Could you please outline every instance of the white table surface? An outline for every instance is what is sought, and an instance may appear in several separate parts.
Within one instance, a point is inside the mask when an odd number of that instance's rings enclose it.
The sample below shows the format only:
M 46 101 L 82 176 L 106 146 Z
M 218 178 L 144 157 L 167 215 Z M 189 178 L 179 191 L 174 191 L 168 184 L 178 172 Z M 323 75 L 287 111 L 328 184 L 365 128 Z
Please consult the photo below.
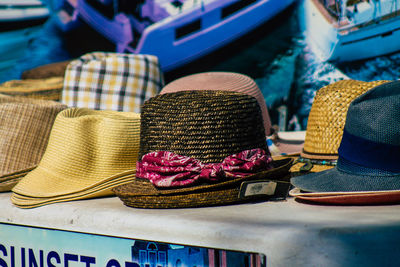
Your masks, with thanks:
M 21 209 L 13 206 L 10 200 L 10 193 L 0 193 L 0 222 L 114 236 L 179 244 L 264 253 L 267 257 L 267 266 L 400 266 L 400 205 L 374 206 L 323 206 L 298 203 L 292 198 L 282 202 L 268 202 L 217 207 L 182 209 L 136 209 L 124 206 L 120 200 L 116 197 L 77 201 L 50 205 L 33 209 Z

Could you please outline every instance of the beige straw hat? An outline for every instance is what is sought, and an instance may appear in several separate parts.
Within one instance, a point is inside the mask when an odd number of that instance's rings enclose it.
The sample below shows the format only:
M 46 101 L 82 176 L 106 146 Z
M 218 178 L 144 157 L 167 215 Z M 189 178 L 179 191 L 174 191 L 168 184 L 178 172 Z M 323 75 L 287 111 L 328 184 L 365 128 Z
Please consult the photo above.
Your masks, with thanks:
M 0 129 L 0 191 L 9 191 L 18 181 L 23 176 L 37 166 L 45 150 L 54 121 L 58 113 L 68 107 L 56 102 L 50 101 L 0 95 L 0 116 L 1 120 Z
M 143 160 L 143 156 L 151 152 L 166 151 L 201 161 L 204 164 L 218 164 L 224 161 L 229 156 L 253 149 L 259 149 L 265 151 L 266 155 L 270 156 L 266 143 L 265 134 L 260 108 L 255 98 L 246 94 L 234 92 L 209 90 L 203 91 L 196 90 L 162 94 L 148 100 L 143 107 L 141 125 L 141 134 L 139 158 Z M 266 200 L 279 197 L 285 199 L 290 184 L 288 173 L 292 160 L 288 159 L 277 161 L 270 159 L 267 165 L 257 170 L 248 171 L 248 175 L 243 177 L 227 178 L 221 178 L 214 182 L 203 182 L 187 186 L 159 188 L 146 179 L 136 178 L 131 183 L 113 188 L 114 193 L 128 206 L 143 208 L 178 208 L 230 204 L 258 200 Z M 164 160 L 169 163 L 169 158 Z
M 54 78 L 37 79 L 17 80 L 13 80 L 5 82 L 0 85 L 0 94 L 4 94 L 14 96 L 19 96 L 32 98 L 39 99 L 59 101 L 61 97 L 63 86 L 63 77 L 52 77 Z
M 126 176 L 119 174 L 129 171 L 134 172 L 138 157 L 140 129 L 140 115 L 132 112 L 99 111 L 83 108 L 71 108 L 60 113 L 57 117 L 50 135 L 49 143 L 45 153 L 37 168 L 19 182 L 17 186 L 13 188 L 13 203 L 19 206 L 27 206 L 61 199 L 62 195 L 66 200 L 84 198 L 89 194 L 106 195 L 111 194 L 110 188 L 116 184 L 127 182 Z M 18 199 L 32 200 L 20 203 Z

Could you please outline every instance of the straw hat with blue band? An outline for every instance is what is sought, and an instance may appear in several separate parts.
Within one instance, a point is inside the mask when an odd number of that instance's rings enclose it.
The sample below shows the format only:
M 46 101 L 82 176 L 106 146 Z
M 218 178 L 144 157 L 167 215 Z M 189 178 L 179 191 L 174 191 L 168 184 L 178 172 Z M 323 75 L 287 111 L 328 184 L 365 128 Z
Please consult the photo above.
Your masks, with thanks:
M 380 192 L 390 190 L 400 190 L 400 165 L 398 159 L 400 151 L 400 81 L 395 81 L 377 86 L 354 100 L 350 105 L 348 111 L 342 139 L 338 152 L 339 156 L 336 168 L 325 171 L 292 178 L 291 182 L 299 189 L 306 192 L 352 192 L 373 191 Z

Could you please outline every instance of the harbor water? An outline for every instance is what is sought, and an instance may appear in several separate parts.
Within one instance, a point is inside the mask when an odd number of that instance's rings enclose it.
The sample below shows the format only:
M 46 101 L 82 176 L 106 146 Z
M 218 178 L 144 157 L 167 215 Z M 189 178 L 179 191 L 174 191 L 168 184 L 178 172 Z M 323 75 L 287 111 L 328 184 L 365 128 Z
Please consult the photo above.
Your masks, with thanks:
M 231 71 L 245 74 L 253 78 L 261 88 L 269 110 L 272 122 L 284 130 L 305 130 L 307 123 L 307 119 L 315 93 L 319 88 L 336 81 L 343 79 L 352 79 L 365 81 L 398 79 L 400 75 L 400 53 L 380 57 L 362 61 L 336 65 L 319 61 L 304 41 L 304 36 L 299 24 L 300 3 L 296 3 L 278 16 L 250 34 L 228 46 L 187 66 L 169 73 L 164 73 L 166 83 L 188 74 L 207 71 Z M 114 47 L 106 40 L 87 26 L 82 27 L 69 33 L 62 32 L 57 28 L 54 18 L 50 18 L 43 26 L 35 37 L 27 41 L 27 48 L 21 50 L 15 63 L 9 66 L 0 68 L 0 82 L 15 79 L 19 79 L 23 71 L 45 64 L 76 58 L 83 54 L 93 51 L 113 51 Z M 0 42 L 5 41 L 0 33 Z M 0 64 L 3 56 L 0 50 Z

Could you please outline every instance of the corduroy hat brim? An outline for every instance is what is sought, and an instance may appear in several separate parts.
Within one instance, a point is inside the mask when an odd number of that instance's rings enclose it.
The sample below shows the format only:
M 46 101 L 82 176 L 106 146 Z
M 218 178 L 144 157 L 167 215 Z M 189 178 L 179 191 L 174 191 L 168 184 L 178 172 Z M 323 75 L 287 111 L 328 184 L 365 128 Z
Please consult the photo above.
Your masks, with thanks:
M 295 197 L 300 200 L 306 202 L 319 204 L 342 205 L 368 205 L 391 204 L 400 203 L 400 190 L 374 191 L 345 192 L 334 192 L 312 193 L 303 192 L 297 188 L 293 188 L 289 193 L 289 195 Z
M 252 201 L 259 199 L 269 199 L 265 194 L 246 194 L 247 191 L 246 182 L 250 182 L 258 183 L 257 188 L 267 187 L 269 182 L 276 183 L 276 189 L 271 194 L 270 198 L 279 198 L 284 199 L 287 195 L 290 184 L 289 181 L 288 171 L 292 163 L 292 159 L 286 159 L 273 162 L 273 169 L 248 176 L 244 178 L 239 178 L 214 184 L 202 185 L 183 188 L 171 189 L 159 189 L 152 185 L 148 180 L 140 179 L 134 179 L 131 183 L 121 186 L 115 187 L 113 190 L 118 197 L 122 200 L 125 205 L 137 208 L 180 208 L 199 207 L 231 204 Z

